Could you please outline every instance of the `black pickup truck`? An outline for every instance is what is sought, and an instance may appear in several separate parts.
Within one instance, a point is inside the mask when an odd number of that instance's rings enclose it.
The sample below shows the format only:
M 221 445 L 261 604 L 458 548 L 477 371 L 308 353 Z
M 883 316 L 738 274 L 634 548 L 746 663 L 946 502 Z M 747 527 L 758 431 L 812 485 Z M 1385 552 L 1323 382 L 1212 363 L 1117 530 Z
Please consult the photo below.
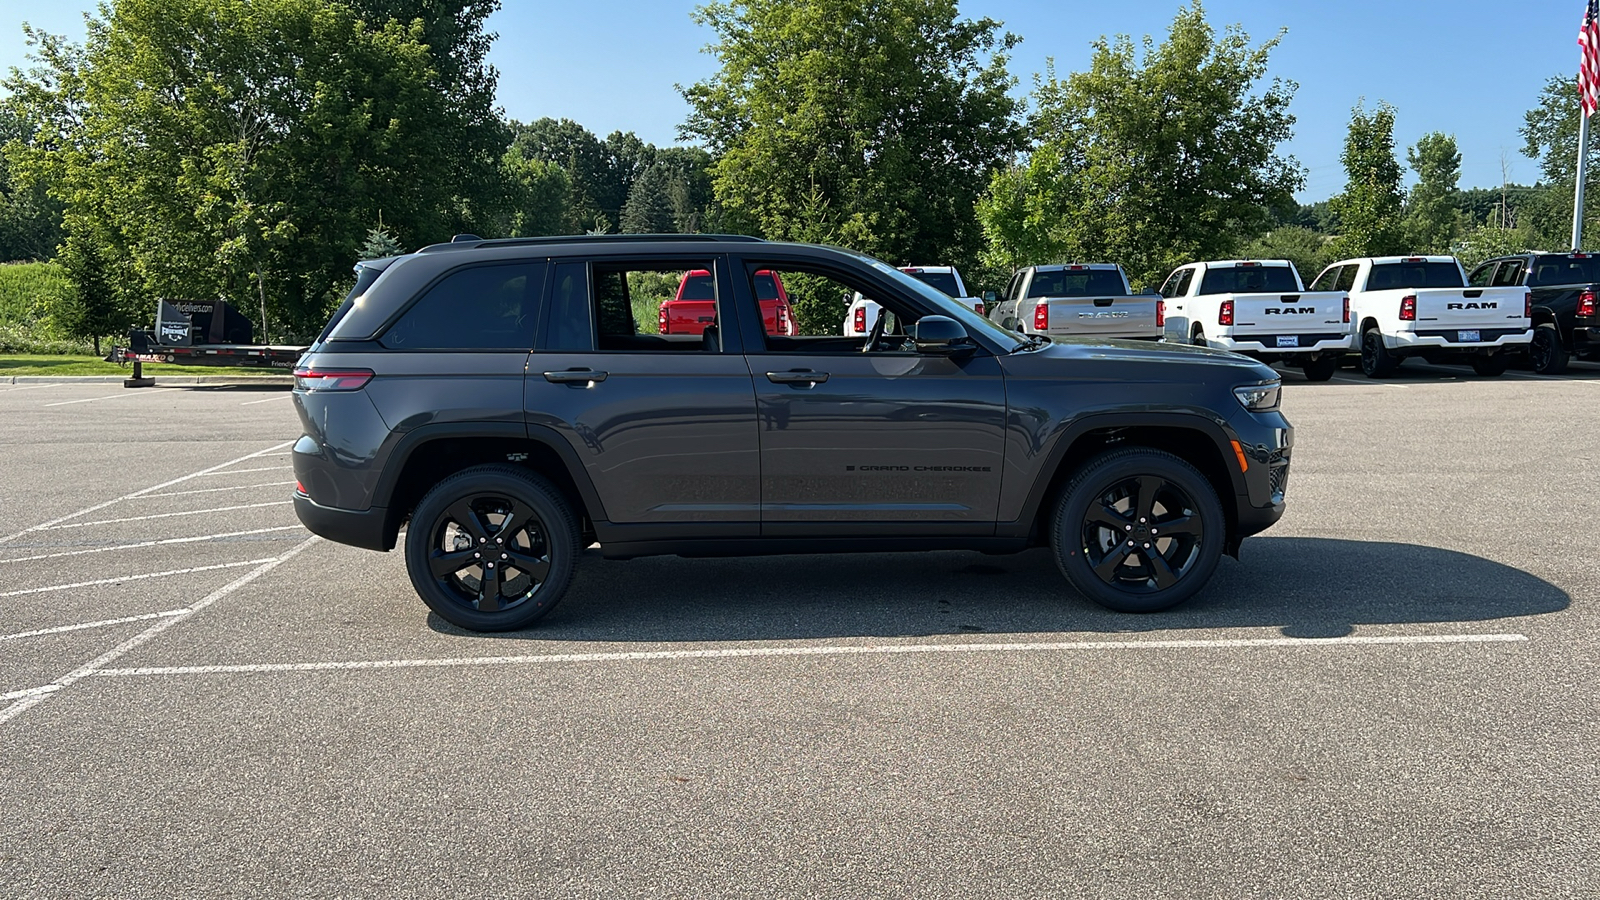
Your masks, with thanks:
M 1536 252 L 1500 257 L 1483 263 L 1472 271 L 1468 281 L 1472 287 L 1525 286 L 1531 295 L 1534 333 L 1529 352 L 1534 369 L 1541 374 L 1559 374 L 1565 371 L 1571 356 L 1577 355 L 1587 360 L 1600 360 L 1600 319 L 1596 310 L 1596 297 L 1600 290 L 1600 254 L 1578 252 L 1557 254 Z

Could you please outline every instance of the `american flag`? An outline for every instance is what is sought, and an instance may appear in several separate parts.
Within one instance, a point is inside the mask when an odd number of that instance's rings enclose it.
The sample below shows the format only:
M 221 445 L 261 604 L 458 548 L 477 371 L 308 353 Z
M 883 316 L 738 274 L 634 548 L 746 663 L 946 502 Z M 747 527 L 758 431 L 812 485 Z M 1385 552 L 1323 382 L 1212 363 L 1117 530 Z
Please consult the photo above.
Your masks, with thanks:
M 1600 0 L 1589 0 L 1577 42 L 1582 50 L 1579 80 L 1582 107 L 1585 116 L 1592 116 L 1600 104 Z

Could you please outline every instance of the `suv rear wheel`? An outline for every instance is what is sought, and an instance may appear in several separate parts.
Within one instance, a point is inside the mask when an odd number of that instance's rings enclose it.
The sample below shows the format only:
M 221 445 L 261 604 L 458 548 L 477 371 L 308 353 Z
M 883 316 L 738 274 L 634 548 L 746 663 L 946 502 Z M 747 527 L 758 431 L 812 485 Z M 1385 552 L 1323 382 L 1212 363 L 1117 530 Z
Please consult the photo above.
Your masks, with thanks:
M 1223 509 L 1210 483 L 1194 466 L 1171 454 L 1146 448 L 1129 448 L 1106 453 L 1090 461 L 1070 482 L 1057 506 L 1049 538 L 1058 563 L 1069 582 L 1081 593 L 1102 606 L 1121 612 L 1161 612 L 1189 599 L 1207 583 L 1218 562 L 1227 529 Z
M 444 479 L 426 494 L 413 512 L 405 543 L 407 569 L 415 589 L 430 609 L 452 624 L 474 631 L 505 631 L 526 627 L 546 614 L 560 600 L 569 585 L 579 547 L 576 520 L 568 503 L 547 480 L 512 466 L 487 465 L 468 469 Z

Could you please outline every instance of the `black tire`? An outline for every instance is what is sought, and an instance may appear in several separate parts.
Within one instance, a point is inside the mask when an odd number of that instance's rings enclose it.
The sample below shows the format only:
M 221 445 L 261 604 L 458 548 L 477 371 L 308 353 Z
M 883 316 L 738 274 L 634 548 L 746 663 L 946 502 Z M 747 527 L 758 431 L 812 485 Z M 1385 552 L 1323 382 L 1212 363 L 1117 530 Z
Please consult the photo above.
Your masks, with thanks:
M 1529 350 L 1530 361 L 1535 372 L 1548 375 L 1559 375 L 1566 372 L 1571 355 L 1561 344 L 1559 332 L 1553 323 L 1545 323 L 1536 327 Z
M 1392 375 L 1398 369 L 1400 362 L 1385 346 L 1381 332 L 1374 328 L 1363 332 L 1361 347 L 1361 369 L 1368 378 L 1382 378 Z
M 1199 326 L 1195 326 L 1190 338 L 1190 343 L 1195 346 L 1208 347 L 1209 345 L 1204 335 L 1203 329 Z
M 1061 570 L 1075 589 L 1101 606 L 1121 612 L 1144 613 L 1165 611 L 1187 600 L 1207 584 L 1218 563 L 1227 532 L 1224 511 L 1210 482 L 1193 466 L 1172 454 L 1147 448 L 1128 448 L 1109 452 L 1090 460 L 1070 481 L 1057 504 L 1050 531 L 1051 546 Z
M 1503 375 L 1508 368 L 1509 356 L 1502 351 L 1487 355 L 1475 355 L 1470 358 L 1470 365 L 1476 374 L 1483 377 L 1497 377 Z
M 548 480 L 515 466 L 486 464 L 454 474 L 432 487 L 413 511 L 405 542 L 407 571 L 418 594 L 431 610 L 454 625 L 481 633 L 525 628 L 549 612 L 568 590 L 579 548 L 577 520 L 568 502 Z M 491 574 L 496 594 L 491 598 L 484 589 Z
M 1311 382 L 1325 382 L 1330 380 L 1340 366 L 1340 356 L 1326 356 L 1303 364 L 1302 369 L 1307 380 Z

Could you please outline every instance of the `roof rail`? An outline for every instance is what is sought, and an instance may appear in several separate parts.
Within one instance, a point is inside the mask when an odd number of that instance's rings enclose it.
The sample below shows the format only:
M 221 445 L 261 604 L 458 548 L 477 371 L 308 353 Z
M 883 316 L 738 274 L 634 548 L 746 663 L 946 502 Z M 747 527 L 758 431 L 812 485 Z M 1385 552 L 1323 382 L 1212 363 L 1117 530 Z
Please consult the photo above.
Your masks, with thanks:
M 419 249 L 417 253 L 427 253 L 471 249 L 481 247 L 505 247 L 581 243 L 747 242 L 764 242 L 761 238 L 742 235 L 720 234 L 587 234 L 496 239 L 484 239 L 469 235 L 457 235 L 448 243 L 432 244 Z

